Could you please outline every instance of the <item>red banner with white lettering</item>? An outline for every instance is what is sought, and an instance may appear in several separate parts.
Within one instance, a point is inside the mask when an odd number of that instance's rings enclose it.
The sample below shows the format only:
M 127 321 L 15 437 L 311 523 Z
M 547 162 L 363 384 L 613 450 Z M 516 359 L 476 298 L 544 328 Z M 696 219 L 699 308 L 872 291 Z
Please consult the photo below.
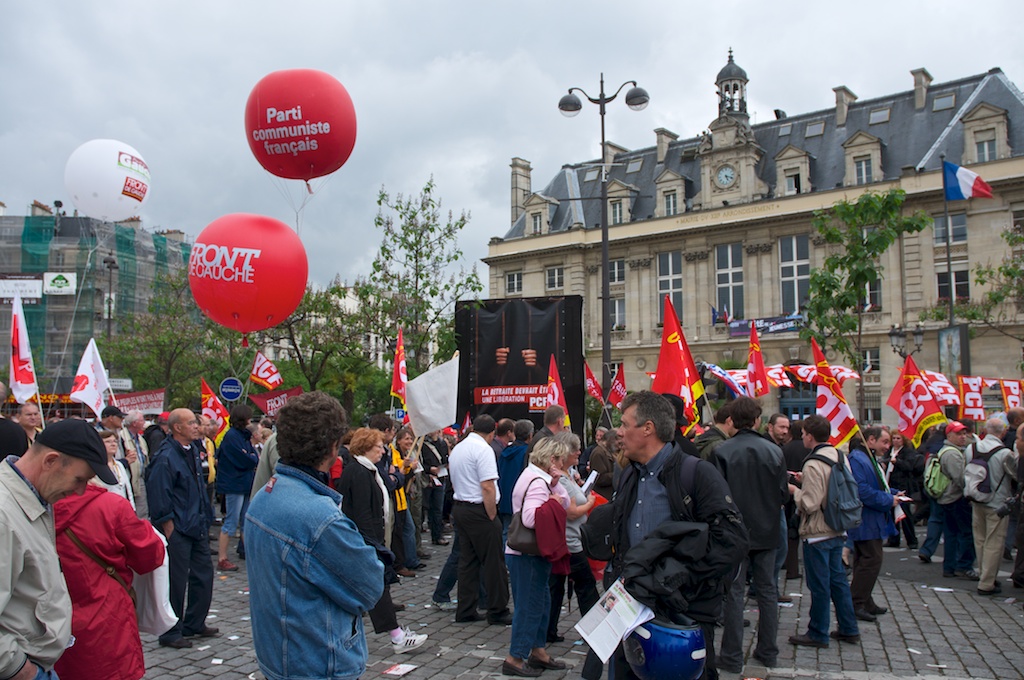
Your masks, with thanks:
M 859 431 L 859 426 L 843 394 L 839 381 L 835 376 L 822 351 L 812 337 L 811 342 L 817 373 L 815 379 L 817 386 L 816 413 L 824 417 L 830 422 L 831 428 L 830 444 L 838 446 L 846 442 Z
M 615 408 L 621 410 L 621 404 L 626 395 L 626 387 L 624 373 L 624 363 L 619 363 L 617 370 L 610 387 L 609 402 Z
M 985 380 L 982 376 L 967 376 L 959 375 L 958 380 L 959 392 L 961 401 L 959 415 L 959 419 L 968 419 L 982 422 L 986 417 L 984 408 L 982 392 Z
M 1019 380 L 999 380 L 1004 402 L 1004 406 L 1007 411 L 1013 408 L 1020 408 L 1022 405 L 1022 382 Z
M 279 388 L 283 383 L 283 378 L 275 365 L 261 352 L 257 350 L 249 380 L 269 390 Z
M 958 390 L 953 386 L 945 375 L 938 372 L 926 370 L 922 370 L 921 374 L 936 400 L 940 406 L 949 406 L 951 405 L 960 406 L 961 402 Z
M 266 415 L 272 417 L 276 416 L 277 412 L 287 403 L 288 399 L 303 393 L 304 389 L 301 386 L 283 390 L 274 391 L 261 394 L 250 394 L 249 397 L 259 408 Z
M 912 358 L 908 355 L 900 374 L 900 378 L 895 385 L 886 403 L 897 411 L 899 417 L 898 426 L 900 433 L 916 447 L 920 446 L 922 438 L 928 429 L 946 420 L 936 400 Z

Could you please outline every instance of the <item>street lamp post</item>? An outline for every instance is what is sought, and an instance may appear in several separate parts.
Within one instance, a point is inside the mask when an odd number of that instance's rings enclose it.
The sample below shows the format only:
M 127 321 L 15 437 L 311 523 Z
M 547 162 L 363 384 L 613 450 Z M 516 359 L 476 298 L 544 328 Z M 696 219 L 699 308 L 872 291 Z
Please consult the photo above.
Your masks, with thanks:
M 922 349 L 923 344 L 924 330 L 919 322 L 911 332 L 898 325 L 893 325 L 888 334 L 893 352 L 897 354 L 904 359 L 915 354 Z M 908 338 L 912 338 L 914 345 L 914 350 L 907 351 L 907 342 Z
M 109 255 L 102 260 L 104 265 L 108 270 L 108 283 L 107 306 L 107 318 L 106 339 L 111 340 L 112 326 L 113 276 L 114 271 L 119 269 L 119 265 L 114 257 Z
M 582 108 L 582 102 L 574 92 L 578 92 L 590 102 L 599 106 L 601 133 L 601 268 L 602 281 L 601 292 L 602 326 L 602 392 L 607 398 L 611 383 L 611 311 L 609 257 L 608 184 L 608 165 L 605 161 L 606 148 L 605 129 L 605 119 L 606 105 L 615 100 L 620 92 L 628 85 L 633 86 L 625 93 L 625 100 L 628 107 L 633 110 L 643 110 L 649 102 L 649 94 L 642 88 L 638 87 L 636 81 L 626 81 L 610 96 L 605 94 L 603 72 L 600 76 L 600 92 L 597 98 L 589 96 L 582 88 L 573 87 L 559 100 L 558 107 L 561 113 L 567 117 L 572 117 L 578 114 Z M 604 406 L 607 410 L 607 400 Z

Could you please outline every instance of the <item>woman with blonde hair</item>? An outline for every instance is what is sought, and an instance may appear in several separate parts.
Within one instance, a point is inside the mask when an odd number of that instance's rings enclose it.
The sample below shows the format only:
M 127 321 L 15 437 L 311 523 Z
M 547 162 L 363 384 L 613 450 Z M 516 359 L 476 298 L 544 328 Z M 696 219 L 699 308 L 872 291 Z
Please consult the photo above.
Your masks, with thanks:
M 503 675 L 538 677 L 543 669 L 566 670 L 564 662 L 553 659 L 546 650 L 548 623 L 550 612 L 550 591 L 548 585 L 553 566 L 544 556 L 524 554 L 507 545 L 505 555 L 515 607 L 513 616 L 510 649 L 502 668 Z M 544 530 L 536 524 L 541 508 L 551 500 L 555 501 L 563 513 L 570 503 L 568 494 L 558 481 L 562 474 L 562 464 L 569 454 L 569 447 L 565 441 L 550 437 L 540 441 L 530 454 L 530 463 L 520 476 L 513 490 L 512 507 L 513 513 L 520 513 L 522 525 L 539 533 Z

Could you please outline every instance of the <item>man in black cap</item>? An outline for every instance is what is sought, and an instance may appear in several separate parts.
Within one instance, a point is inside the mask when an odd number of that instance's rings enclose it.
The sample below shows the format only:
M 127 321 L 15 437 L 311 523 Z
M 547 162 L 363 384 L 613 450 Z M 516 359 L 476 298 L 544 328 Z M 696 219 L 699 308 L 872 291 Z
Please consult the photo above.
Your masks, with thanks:
M 0 463 L 0 546 L 15 546 L 0 553 L 0 583 L 10 584 L 0 615 L 0 677 L 22 680 L 35 678 L 40 672 L 50 671 L 70 640 L 72 608 L 53 541 L 54 525 L 50 505 L 71 494 L 83 495 L 88 480 L 95 475 L 106 483 L 117 483 L 113 473 L 107 466 L 105 449 L 99 434 L 84 421 L 71 419 L 51 425 L 41 432 L 26 453 L 20 457 L 11 455 Z

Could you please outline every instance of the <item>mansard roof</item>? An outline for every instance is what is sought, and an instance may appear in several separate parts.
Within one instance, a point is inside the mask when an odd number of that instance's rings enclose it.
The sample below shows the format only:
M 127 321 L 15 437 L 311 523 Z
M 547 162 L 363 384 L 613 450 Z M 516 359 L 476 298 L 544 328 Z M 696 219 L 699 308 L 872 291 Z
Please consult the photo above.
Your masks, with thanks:
M 1005 110 L 1010 121 L 1008 142 L 1013 156 L 1024 155 L 1024 95 L 997 67 L 986 73 L 944 83 L 933 83 L 928 87 L 925 107 L 916 111 L 913 90 L 849 104 L 845 125 L 838 126 L 835 107 L 752 125 L 757 145 L 765 152 L 757 166 L 757 174 L 769 187 L 768 200 L 776 197 L 776 158 L 788 145 L 805 152 L 812 158 L 810 183 L 813 191 L 829 190 L 844 185 L 846 150 L 842 144 L 862 132 L 880 139 L 883 149 L 880 181 L 898 178 L 908 166 L 921 171 L 939 169 L 942 152 L 950 162 L 961 163 L 964 140 L 962 118 L 982 104 Z M 656 180 L 669 170 L 684 178 L 686 203 L 700 194 L 701 175 L 698 137 L 671 141 L 663 162 L 657 162 L 657 146 L 617 153 L 609 172 L 609 182 L 618 181 L 638 188 L 630 203 L 629 222 L 653 218 L 658 198 Z M 599 159 L 564 166 L 540 193 L 559 201 L 551 219 L 550 232 L 559 232 L 576 225 L 588 229 L 600 227 L 600 182 L 598 178 Z M 524 236 L 527 216 L 523 212 L 503 238 L 508 239 Z M 934 99 L 953 93 L 956 103 L 950 108 L 934 111 Z M 889 117 L 885 122 L 870 123 L 871 111 L 889 108 Z M 825 127 L 821 135 L 806 135 L 808 124 L 821 121 Z

